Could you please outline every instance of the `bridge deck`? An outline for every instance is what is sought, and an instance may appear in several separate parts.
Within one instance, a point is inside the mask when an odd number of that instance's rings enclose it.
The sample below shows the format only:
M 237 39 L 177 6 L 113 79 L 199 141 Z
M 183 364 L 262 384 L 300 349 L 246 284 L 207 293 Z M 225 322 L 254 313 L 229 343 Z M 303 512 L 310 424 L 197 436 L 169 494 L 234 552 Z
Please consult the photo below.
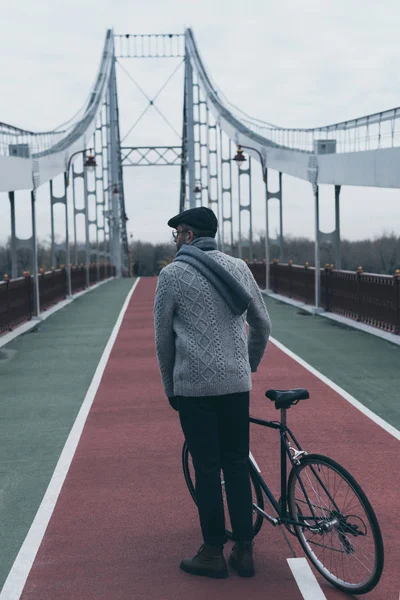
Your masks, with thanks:
M 2 418 L 0 440 L 2 481 L 0 511 L 2 526 L 1 585 L 11 570 L 0 600 L 89 599 L 95 600 L 238 598 L 302 598 L 285 559 L 293 556 L 279 530 L 265 523 L 256 541 L 257 577 L 245 581 L 233 575 L 226 581 L 200 580 L 181 572 L 178 567 L 181 556 L 193 553 L 201 542 L 196 513 L 181 475 L 180 450 L 183 439 L 176 414 L 169 406 L 163 394 L 154 353 L 152 315 L 155 279 L 141 280 L 130 301 L 76 449 L 67 448 L 52 480 L 52 475 L 77 414 L 82 404 L 102 353 L 132 282 L 126 280 L 110 282 L 51 317 L 37 332 L 23 336 L 5 348 L 0 360 Z M 396 505 L 395 465 L 398 454 L 398 441 L 272 342 L 253 383 L 252 414 L 276 419 L 276 412 L 262 394 L 266 387 L 305 386 L 311 391 L 311 399 L 289 411 L 289 421 L 305 448 L 335 457 L 359 480 L 375 508 L 382 527 L 386 550 L 386 567 L 381 583 L 368 597 L 372 600 L 398 598 L 400 551 L 396 539 L 400 518 Z M 345 331 L 321 319 L 296 316 L 295 309 L 268 301 L 273 323 L 273 336 L 366 404 L 378 396 L 380 412 L 396 426 L 400 409 L 395 406 L 398 375 L 399 348 L 360 332 Z M 252 431 L 252 451 L 273 489 L 277 490 L 277 435 L 255 427 Z M 319 578 L 320 585 L 328 600 L 346 597 Z M 61 486 L 63 469 L 68 472 L 55 508 L 57 476 Z M 50 480 L 51 493 L 37 511 Z M 41 541 L 41 530 L 46 533 L 35 558 L 35 548 Z M 303 556 L 296 542 L 293 546 L 298 556 Z M 52 517 L 46 530 L 46 514 Z M 68 452 L 73 462 L 68 470 Z M 33 528 L 25 538 L 36 514 Z

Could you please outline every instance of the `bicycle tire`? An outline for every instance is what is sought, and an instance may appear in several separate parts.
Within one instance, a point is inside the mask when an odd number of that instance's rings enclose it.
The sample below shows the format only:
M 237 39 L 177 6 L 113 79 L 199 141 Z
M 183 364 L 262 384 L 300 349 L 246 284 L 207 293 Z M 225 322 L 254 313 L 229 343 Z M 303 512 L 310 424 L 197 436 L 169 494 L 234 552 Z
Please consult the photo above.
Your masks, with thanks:
M 301 459 L 300 465 L 291 470 L 288 481 L 288 503 L 289 513 L 292 519 L 301 520 L 314 528 L 314 532 L 306 527 L 294 526 L 297 537 L 304 551 L 317 570 L 332 584 L 346 593 L 363 594 L 372 590 L 377 584 L 382 574 L 384 562 L 384 546 L 378 521 L 368 498 L 352 475 L 343 467 L 333 459 L 317 454 L 309 454 Z M 364 519 L 354 513 L 353 503 L 358 502 L 364 513 Z M 334 565 L 336 572 L 332 571 L 332 558 L 342 560 L 342 565 Z M 350 569 L 346 575 L 343 561 L 345 557 Z M 371 547 L 371 551 L 364 549 L 363 544 L 364 540 Z M 323 547 L 322 556 L 317 556 L 318 547 Z M 331 550 L 329 566 L 326 550 Z M 332 488 L 336 477 L 341 481 Z M 373 565 L 369 571 L 368 564 L 373 558 Z M 306 489 L 310 484 L 310 496 Z M 322 542 L 331 544 L 325 548 Z M 307 498 L 313 509 L 308 505 Z M 350 489 L 352 494 L 349 499 Z
M 185 480 L 188 488 L 193 500 L 197 507 L 197 502 L 195 490 L 195 486 L 191 472 L 190 466 L 191 458 L 189 449 L 185 440 L 182 450 L 182 463 Z M 264 501 L 262 491 L 260 486 L 251 469 L 250 471 L 250 478 L 252 487 L 253 499 L 256 499 L 257 505 L 259 508 L 264 509 Z M 253 509 L 253 538 L 258 534 L 262 526 L 264 519 L 262 515 Z M 226 526 L 225 530 L 228 539 L 233 539 L 231 530 Z M 223 492 L 224 496 L 224 509 L 227 514 L 227 507 L 224 490 Z M 222 470 L 221 472 L 221 480 L 222 478 Z

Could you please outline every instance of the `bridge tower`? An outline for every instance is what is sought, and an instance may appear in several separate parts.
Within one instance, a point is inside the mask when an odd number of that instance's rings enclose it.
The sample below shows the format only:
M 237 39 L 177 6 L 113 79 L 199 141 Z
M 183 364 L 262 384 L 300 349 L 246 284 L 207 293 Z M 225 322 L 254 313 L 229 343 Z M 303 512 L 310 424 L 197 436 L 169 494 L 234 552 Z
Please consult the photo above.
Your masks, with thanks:
M 400 189 L 400 108 L 393 109 L 343 122 L 310 129 L 285 128 L 250 117 L 230 102 L 217 87 L 205 67 L 191 29 L 186 29 L 184 34 L 133 34 L 117 35 L 110 29 L 106 34 L 100 66 L 87 103 L 73 118 L 52 131 L 33 132 L 0 122 L 0 193 L 8 193 L 11 216 L 11 276 L 22 275 L 17 256 L 30 251 L 36 315 L 40 313 L 39 288 L 45 277 L 39 277 L 36 210 L 43 202 L 48 202 L 51 225 L 51 261 L 54 268 L 64 266 L 66 295 L 100 280 L 113 264 L 118 276 L 130 274 L 130 267 L 123 171 L 128 166 L 176 166 L 180 168 L 176 208 L 179 212 L 189 207 L 207 206 L 213 209 L 219 220 L 218 242 L 220 249 L 250 261 L 254 258 L 253 220 L 255 209 L 261 207 L 266 212 L 261 223 L 265 241 L 264 251 L 265 263 L 265 287 L 269 288 L 269 269 L 272 247 L 277 248 L 280 262 L 284 259 L 283 210 L 283 174 L 308 182 L 314 198 L 315 245 L 313 293 L 316 307 L 320 307 L 321 291 L 320 244 L 329 241 L 335 248 L 335 267 L 340 269 L 340 193 L 343 186 L 364 186 Z M 124 59 L 150 59 L 176 59 L 179 63 L 171 77 L 183 66 L 182 122 L 178 136 L 180 144 L 154 145 L 125 144 L 120 132 L 120 116 L 116 74 Z M 328 184 L 335 189 L 335 230 L 329 233 L 320 231 L 320 187 Z M 270 235 L 269 205 L 273 201 L 279 204 L 279 227 L 274 239 Z M 28 239 L 20 239 L 17 235 L 18 209 L 32 225 Z M 170 78 L 153 98 L 141 90 L 147 100 L 148 108 L 161 112 L 155 102 Z M 255 193 L 253 185 L 260 172 L 254 161 L 260 163 L 264 191 Z M 278 172 L 278 189 L 271 189 L 270 171 Z M 77 234 L 82 219 L 81 233 Z

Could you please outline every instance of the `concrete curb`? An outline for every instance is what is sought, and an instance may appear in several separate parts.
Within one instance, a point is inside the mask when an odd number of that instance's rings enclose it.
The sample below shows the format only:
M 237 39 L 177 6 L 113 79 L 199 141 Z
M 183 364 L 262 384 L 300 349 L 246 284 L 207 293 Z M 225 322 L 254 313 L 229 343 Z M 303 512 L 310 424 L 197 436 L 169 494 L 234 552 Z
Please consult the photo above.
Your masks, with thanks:
M 69 305 L 75 300 L 80 297 L 115 279 L 114 276 L 98 283 L 88 288 L 69 297 L 65 300 L 60 302 L 41 313 L 39 317 L 34 317 L 29 321 L 17 327 L 9 333 L 0 336 L 0 348 L 1 348 L 8 344 L 21 335 L 28 332 L 38 326 L 39 323 L 46 320 L 50 316 Z
M 333 313 L 327 312 L 322 308 L 317 308 L 278 294 L 269 291 L 261 290 L 261 293 L 278 301 L 288 304 L 311 314 L 319 316 L 342 324 L 375 336 L 394 344 L 400 346 L 400 336 L 385 331 L 363 323 L 358 322 L 348 318 Z

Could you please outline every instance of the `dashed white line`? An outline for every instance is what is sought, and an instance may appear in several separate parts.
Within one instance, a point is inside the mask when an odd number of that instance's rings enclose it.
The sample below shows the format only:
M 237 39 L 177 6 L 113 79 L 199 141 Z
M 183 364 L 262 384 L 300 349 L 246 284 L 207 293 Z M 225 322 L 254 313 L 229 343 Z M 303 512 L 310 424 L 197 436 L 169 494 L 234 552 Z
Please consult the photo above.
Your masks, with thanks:
M 306 559 L 307 558 L 288 558 L 287 561 L 300 591 L 304 599 L 305 600 L 327 600 Z

